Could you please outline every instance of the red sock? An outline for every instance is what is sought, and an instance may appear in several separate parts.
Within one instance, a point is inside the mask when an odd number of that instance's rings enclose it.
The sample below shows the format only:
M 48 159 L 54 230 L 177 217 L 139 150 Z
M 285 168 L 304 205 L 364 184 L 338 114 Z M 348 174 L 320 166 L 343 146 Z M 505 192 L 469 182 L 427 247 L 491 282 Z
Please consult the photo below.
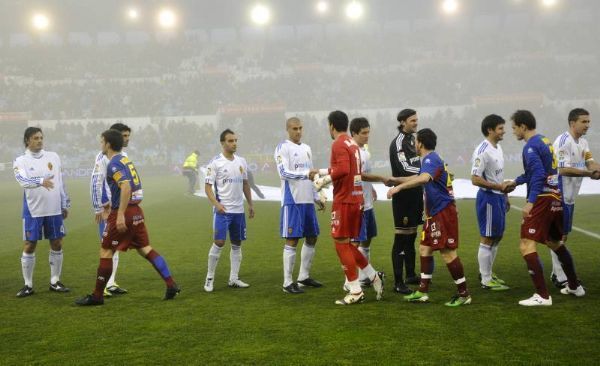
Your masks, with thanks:
M 365 268 L 369 263 L 365 256 L 358 250 L 358 248 L 353 245 L 350 245 L 350 248 L 354 257 L 354 259 L 358 267 L 361 269 Z
M 173 287 L 175 283 L 170 273 L 170 271 L 166 262 L 162 256 L 154 250 L 152 249 L 145 257 L 153 266 L 157 272 L 163 279 L 168 287 Z
M 531 276 L 537 294 L 546 299 L 550 297 L 544 280 L 543 273 L 543 269 L 537 253 L 538 252 L 534 252 L 523 256 L 523 257 L 526 262 L 530 276 Z
M 99 299 L 103 298 L 104 290 L 109 279 L 112 273 L 113 265 L 112 258 L 100 258 L 99 266 L 97 270 L 97 275 L 95 289 L 93 293 L 94 297 Z
M 434 267 L 434 261 L 432 256 L 420 256 L 421 278 L 419 288 L 419 292 L 427 293 L 428 291 L 431 280 Z
M 464 276 L 464 271 L 463 266 L 459 257 L 457 256 L 453 261 L 447 264 L 448 269 L 452 277 L 457 285 L 459 295 L 464 296 L 469 296 L 466 280 Z
M 336 250 L 346 276 L 347 280 L 350 282 L 357 280 L 358 276 L 355 258 L 351 249 L 352 245 L 348 243 L 335 242 Z
M 579 285 L 579 284 L 575 270 L 573 260 L 569 251 L 565 245 L 560 245 L 558 249 L 554 251 L 558 258 L 560 262 L 564 272 L 567 277 L 568 283 L 569 288 L 575 290 Z

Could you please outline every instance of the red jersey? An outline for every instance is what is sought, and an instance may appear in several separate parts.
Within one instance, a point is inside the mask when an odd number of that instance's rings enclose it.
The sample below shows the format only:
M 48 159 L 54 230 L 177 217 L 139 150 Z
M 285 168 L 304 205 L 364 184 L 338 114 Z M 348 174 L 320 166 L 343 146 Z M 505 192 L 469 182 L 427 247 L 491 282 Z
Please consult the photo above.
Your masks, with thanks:
M 331 176 L 333 185 L 333 203 L 363 204 L 363 197 L 361 175 L 361 164 L 359 148 L 355 141 L 346 134 L 342 134 L 333 142 L 332 147 L 329 172 Z

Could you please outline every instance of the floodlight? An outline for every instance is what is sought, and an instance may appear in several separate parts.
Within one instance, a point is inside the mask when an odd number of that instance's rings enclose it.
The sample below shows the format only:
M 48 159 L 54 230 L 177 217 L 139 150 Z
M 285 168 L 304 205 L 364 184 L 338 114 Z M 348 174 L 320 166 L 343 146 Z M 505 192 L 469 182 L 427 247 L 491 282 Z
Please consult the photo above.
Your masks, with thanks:
M 167 29 L 171 29 L 172 28 L 176 25 L 177 21 L 177 19 L 176 15 L 174 11 L 170 9 L 163 9 L 159 12 L 158 19 L 159 25 L 163 28 Z
M 329 3 L 326 1 L 318 1 L 316 5 L 316 9 L 318 13 L 322 14 L 326 13 L 329 9 Z
M 347 5 L 345 9 L 345 13 L 348 18 L 352 20 L 356 20 L 362 17 L 364 13 L 364 9 L 363 4 L 357 1 L 352 1 Z
M 442 10 L 447 14 L 453 14 L 457 12 L 459 5 L 457 0 L 444 0 L 442 4 Z
M 39 31 L 44 31 L 48 29 L 50 25 L 50 20 L 49 18 L 46 14 L 38 13 L 33 16 L 31 21 L 34 28 L 35 29 Z
M 542 0 L 542 5 L 549 8 L 556 6 L 558 4 L 558 0 Z
M 271 13 L 270 9 L 266 6 L 261 4 L 256 4 L 252 9 L 250 15 L 253 22 L 258 25 L 266 25 L 271 19 Z
M 138 9 L 134 8 L 129 8 L 127 12 L 127 16 L 130 20 L 134 21 L 138 19 L 140 14 L 139 13 Z

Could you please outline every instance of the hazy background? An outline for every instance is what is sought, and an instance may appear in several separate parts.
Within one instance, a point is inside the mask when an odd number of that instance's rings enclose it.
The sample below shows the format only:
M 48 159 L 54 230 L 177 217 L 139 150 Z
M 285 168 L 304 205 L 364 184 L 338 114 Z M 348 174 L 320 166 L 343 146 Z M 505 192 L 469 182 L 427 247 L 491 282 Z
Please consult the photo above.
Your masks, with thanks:
M 137 1 L 137 19 L 132 19 L 125 1 L 0 1 L 0 179 L 12 179 L 12 160 L 24 151 L 22 139 L 24 129 L 31 124 L 44 129 L 47 150 L 59 152 L 68 178 L 88 177 L 98 148 L 98 134 L 118 120 L 133 127 L 129 154 L 143 175 L 177 174 L 186 155 L 198 148 L 204 164 L 220 151 L 217 135 L 227 127 L 239 134 L 239 154 L 247 158 L 259 184 L 272 184 L 275 171 L 272 156 L 276 144 L 286 137 L 285 118 L 298 115 L 305 123 L 305 141 L 312 146 L 317 166 L 327 165 L 330 142 L 325 119 L 330 110 L 343 109 L 352 117 L 365 116 L 372 122 L 370 148 L 377 171 L 389 173 L 388 148 L 397 131 L 396 113 L 406 107 L 419 111 L 420 127 L 431 127 L 439 134 L 438 149 L 458 177 L 468 177 L 472 150 L 481 141 L 480 120 L 489 113 L 499 113 L 508 120 L 511 112 L 519 108 L 531 109 L 538 119 L 538 131 L 552 140 L 567 128 L 567 114 L 573 107 L 584 107 L 592 113 L 592 127 L 587 135 L 593 153 L 600 154 L 600 130 L 594 124 L 600 105 L 600 36 L 596 23 L 600 8 L 599 1 L 558 1 L 554 7 L 551 0 L 458 0 L 455 14 L 444 13 L 442 0 L 395 0 L 361 1 L 365 11 L 361 19 L 350 20 L 343 14 L 348 1 L 328 1 L 328 12 L 321 14 L 315 8 L 318 1 L 262 1 L 271 11 L 271 22 L 262 26 L 253 24 L 249 14 L 255 1 Z M 522 144 L 512 136 L 509 122 L 503 144 L 510 177 L 519 170 Z M 171 9 L 174 22 L 169 30 L 157 25 L 157 11 Z M 32 15 L 45 13 L 49 22 L 46 30 L 32 29 Z

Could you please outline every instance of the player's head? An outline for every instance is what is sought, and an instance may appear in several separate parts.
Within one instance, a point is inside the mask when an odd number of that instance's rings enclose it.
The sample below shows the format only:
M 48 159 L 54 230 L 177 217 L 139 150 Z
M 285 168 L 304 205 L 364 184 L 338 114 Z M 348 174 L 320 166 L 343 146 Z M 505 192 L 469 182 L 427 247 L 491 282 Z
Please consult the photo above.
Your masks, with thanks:
M 296 117 L 292 117 L 286 120 L 286 131 L 288 132 L 288 136 L 289 140 L 297 144 L 300 143 L 302 136 L 303 132 L 303 128 L 302 121 Z
M 118 122 L 109 127 L 111 128 L 110 129 L 116 130 L 120 132 L 123 136 L 124 141 L 123 146 L 127 148 L 131 133 L 131 128 L 123 123 Z
M 26 148 L 33 152 L 39 152 L 43 147 L 43 133 L 40 127 L 28 127 L 24 133 L 24 144 Z
M 505 120 L 500 116 L 495 114 L 492 114 L 485 117 L 482 121 L 481 128 L 482 134 L 486 137 L 491 139 L 496 142 L 501 141 L 505 132 L 504 128 L 505 124 Z
M 347 132 L 348 128 L 349 120 L 347 114 L 342 111 L 337 110 L 332 112 L 328 115 L 328 121 L 331 138 L 334 139 L 334 131 L 339 132 Z
M 350 123 L 350 129 L 351 135 L 355 142 L 361 147 L 368 143 L 369 136 L 370 132 L 370 126 L 369 122 L 366 118 L 362 117 L 358 117 L 353 119 Z
M 116 152 L 120 152 L 124 146 L 124 139 L 121 132 L 117 130 L 113 129 L 105 130 L 101 135 L 101 148 L 102 152 L 106 155 L 111 151 Z
M 523 140 L 527 132 L 536 129 L 536 119 L 530 111 L 526 110 L 518 110 L 512 114 L 511 119 L 512 123 L 513 133 L 518 140 Z
M 232 154 L 236 152 L 237 148 L 237 137 L 233 131 L 229 129 L 225 129 L 220 135 L 220 140 L 223 150 L 223 152 L 230 154 Z
M 407 108 L 402 110 L 398 113 L 397 120 L 399 123 L 398 130 L 404 133 L 413 133 L 417 132 L 418 122 L 418 118 L 417 113 L 415 110 Z
M 194 150 L 193 153 L 198 156 L 200 156 L 200 154 L 199 150 Z
M 428 128 L 425 128 L 418 131 L 416 135 L 416 148 L 419 156 L 423 156 L 427 151 L 431 151 L 435 150 L 437 143 L 437 136 L 434 131 Z
M 590 113 L 586 110 L 582 108 L 576 108 L 571 110 L 569 114 L 568 119 L 569 126 L 572 132 L 578 137 L 585 135 L 590 126 L 591 121 L 590 117 Z

